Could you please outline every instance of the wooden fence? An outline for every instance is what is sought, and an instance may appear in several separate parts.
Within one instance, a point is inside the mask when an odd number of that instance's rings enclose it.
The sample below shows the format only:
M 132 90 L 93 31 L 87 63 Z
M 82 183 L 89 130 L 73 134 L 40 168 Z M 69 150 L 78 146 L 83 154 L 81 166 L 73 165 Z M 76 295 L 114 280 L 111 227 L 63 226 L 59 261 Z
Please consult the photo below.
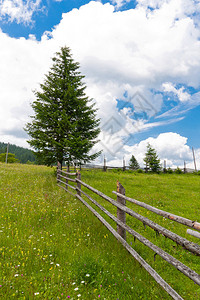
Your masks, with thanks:
M 104 171 L 111 170 L 120 170 L 125 171 L 130 170 L 135 171 L 131 169 L 130 166 L 125 165 L 119 166 L 110 166 L 105 164 L 101 165 L 89 164 L 80 164 L 82 165 L 76 164 L 74 167 L 74 169 L 78 169 L 77 168 L 81 170 L 82 169 L 99 169 Z M 167 168 L 161 167 L 161 172 L 166 173 L 167 173 L 168 170 L 172 170 L 174 173 L 177 169 L 182 171 L 182 173 L 194 173 L 200 170 L 184 167 L 171 168 Z M 146 172 L 146 169 L 144 168 L 139 168 L 144 172 Z
M 128 170 L 132 170 L 131 169 L 129 165 L 126 165 L 125 159 L 123 158 L 121 166 L 111 166 L 107 165 L 107 162 L 105 157 L 102 165 L 88 164 L 79 164 L 78 162 L 74 163 L 74 168 L 75 170 L 78 166 L 79 169 L 83 168 L 90 169 L 100 169 L 104 171 L 116 169 L 124 171 Z M 198 170 L 195 162 L 195 167 L 194 169 L 190 168 L 188 168 L 185 161 L 184 162 L 183 167 L 171 168 L 167 168 L 167 164 L 165 159 L 162 167 L 162 164 L 161 167 L 160 171 L 164 173 L 167 173 L 169 170 L 174 172 L 178 169 L 179 171 L 180 169 L 182 173 L 194 173 L 198 171 Z M 145 172 L 147 171 L 145 167 L 139 169 L 143 170 Z
M 139 201 L 125 196 L 125 188 L 117 181 L 117 191 L 112 192 L 117 196 L 116 200 L 113 199 L 82 181 L 80 172 L 71 173 L 59 168 L 57 170 L 57 182 L 59 186 L 72 195 L 76 197 L 93 213 L 122 244 L 129 252 L 147 271 L 173 299 L 183 299 L 148 263 L 126 242 L 126 232 L 128 232 L 136 239 L 148 247 L 170 264 L 200 286 L 200 275 L 163 250 L 151 242 L 126 224 L 126 214 L 127 214 L 135 218 L 164 236 L 172 240 L 193 254 L 200 256 L 200 245 L 192 242 L 165 228 L 157 224 L 151 220 L 137 213 L 126 206 L 126 201 L 133 203 L 154 213 L 189 227 L 196 230 L 188 229 L 190 234 L 200 237 L 199 230 L 200 232 L 200 223 L 164 211 Z M 117 208 L 117 218 L 113 215 L 100 204 L 84 191 L 80 188 L 83 186 L 87 190 L 91 191 L 110 203 Z M 104 213 L 117 224 L 117 231 L 92 207 L 88 203 L 84 198 L 85 197 L 99 208 Z M 68 183 L 72 181 L 72 185 Z

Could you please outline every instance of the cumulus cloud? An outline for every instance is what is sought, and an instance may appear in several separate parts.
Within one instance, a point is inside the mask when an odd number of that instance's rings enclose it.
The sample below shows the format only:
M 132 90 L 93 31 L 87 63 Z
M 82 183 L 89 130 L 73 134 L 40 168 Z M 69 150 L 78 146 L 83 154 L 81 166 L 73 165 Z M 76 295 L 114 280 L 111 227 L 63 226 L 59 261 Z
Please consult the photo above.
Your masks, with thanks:
M 44 74 L 48 72 L 51 62 L 50 58 L 62 46 L 66 45 L 71 48 L 74 59 L 80 62 L 82 73 L 86 75 L 85 80 L 87 87 L 87 94 L 96 100 L 96 105 L 99 109 L 97 114 L 101 119 L 102 134 L 108 134 L 109 148 L 113 147 L 110 137 L 115 138 L 115 144 L 122 146 L 116 155 L 115 159 L 124 154 L 123 146 L 127 143 L 127 131 L 129 136 L 153 126 L 161 126 L 164 122 L 150 123 L 150 119 L 161 111 L 163 103 L 162 92 L 173 92 L 179 100 L 179 110 L 187 102 L 187 109 L 190 109 L 190 104 L 197 105 L 198 101 L 191 97 L 182 88 L 176 88 L 176 84 L 192 86 L 196 88 L 200 87 L 200 79 L 198 75 L 200 71 L 200 31 L 198 25 L 190 14 L 193 10 L 193 6 L 198 7 L 196 1 L 191 1 L 194 5 L 189 8 L 184 5 L 187 1 L 175 1 L 171 0 L 159 5 L 157 1 L 150 1 L 155 9 L 149 10 L 148 5 L 149 1 L 140 1 L 135 9 L 123 11 L 116 11 L 115 6 L 108 3 L 104 5 L 99 2 L 93 1 L 79 8 L 63 14 L 60 23 L 50 32 L 44 32 L 41 41 L 36 41 L 34 37 L 15 39 L 8 36 L 0 31 L 0 89 L 1 101 L 0 116 L 1 139 L 8 139 L 8 133 L 13 132 L 10 138 L 18 138 L 13 129 L 23 128 L 31 111 L 29 104 L 34 98 L 32 90 L 38 88 L 38 84 L 43 82 Z M 23 1 L 19 0 L 12 1 L 12 6 L 10 0 L 5 0 L 1 2 L 3 13 L 9 15 L 12 20 L 17 18 L 14 8 L 22 12 L 22 5 Z M 41 6 L 41 0 L 27 1 L 24 12 L 24 19 L 30 20 L 33 12 Z M 118 99 L 124 100 L 124 107 L 120 110 L 118 106 Z M 139 94 L 140 106 L 138 106 L 138 98 L 134 96 Z M 165 115 L 166 119 L 176 113 L 171 111 L 172 115 Z M 134 118 L 134 114 L 138 114 L 141 118 Z M 123 1 L 114 1 L 119 5 Z M 25 139 L 20 139 L 20 143 L 24 143 Z M 144 117 L 141 115 L 143 106 Z
M 192 18 L 184 18 L 180 20 L 176 20 L 176 14 L 166 9 L 164 12 L 159 10 L 147 17 L 145 8 L 141 8 L 120 12 L 114 12 L 114 7 L 109 4 L 103 5 L 98 2 L 90 2 L 89 4 L 63 15 L 61 22 L 52 32 L 53 38 L 63 44 L 63 33 L 66 37 L 65 40 L 71 47 L 74 53 L 81 63 L 83 70 L 92 78 L 94 82 L 108 82 L 108 80 L 122 84 L 128 84 L 135 89 L 136 86 L 155 87 L 159 88 L 163 81 L 163 76 L 166 78 L 174 78 L 170 82 L 181 80 L 191 85 L 199 84 L 199 79 L 196 79 L 195 66 L 199 69 L 200 62 L 199 53 L 200 47 L 199 36 L 199 32 L 196 28 Z
M 169 10 L 174 11 L 172 12 L 176 14 L 176 16 L 181 18 L 185 16 L 194 14 L 196 12 L 200 9 L 200 1 L 198 0 L 162 0 L 164 1 L 156 0 L 137 0 L 138 4 L 138 6 L 141 6 L 147 8 L 153 9 L 155 10 L 163 8 L 163 10 Z
M 179 134 L 172 132 L 161 133 L 157 138 L 150 137 L 133 146 L 124 146 L 124 154 L 126 162 L 130 162 L 129 161 L 132 155 L 134 155 L 138 161 L 141 167 L 145 167 L 144 166 L 143 158 L 144 159 L 147 148 L 148 143 L 155 149 L 163 165 L 165 159 L 168 167 L 174 168 L 178 167 L 183 168 L 185 161 L 188 168 L 194 169 L 192 149 L 187 145 L 187 138 L 182 136 Z M 200 150 L 200 149 L 196 149 L 198 155 Z M 198 163 L 197 168 L 200 168 L 200 166 Z
M 27 40 L 23 38 L 17 39 L 11 38 L 2 32 L 0 30 L 0 41 L 1 47 L 0 54 L 0 93 L 1 97 L 0 116 L 0 140 L 6 142 L 15 143 L 26 146 L 25 137 L 20 139 L 18 134 L 16 137 L 16 130 L 22 131 L 32 112 L 30 105 L 34 99 L 33 90 L 39 87 L 39 83 L 43 82 L 44 75 L 47 71 L 50 64 L 50 52 L 47 56 L 48 50 L 48 46 L 44 40 L 41 46 L 36 40 L 31 38 Z
M 32 17 L 33 13 L 39 10 L 41 10 L 41 0 L 25 0 L 27 1 L 19 0 L 1 0 L 0 3 L 0 19 L 5 18 L 6 18 L 11 22 L 15 21 L 17 23 L 22 23 L 27 24 L 32 23 Z

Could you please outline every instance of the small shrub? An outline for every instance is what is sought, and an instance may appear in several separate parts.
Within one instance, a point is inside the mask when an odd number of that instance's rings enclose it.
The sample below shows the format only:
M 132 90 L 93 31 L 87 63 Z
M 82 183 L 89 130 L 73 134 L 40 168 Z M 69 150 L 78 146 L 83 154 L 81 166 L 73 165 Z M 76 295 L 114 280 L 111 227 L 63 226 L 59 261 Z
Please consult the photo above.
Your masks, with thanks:
M 138 168 L 137 173 L 143 173 L 145 172 L 141 169 L 139 169 Z
M 196 171 L 192 173 L 195 175 L 200 175 L 200 171 Z
M 173 171 L 170 167 L 165 171 L 169 174 L 172 174 L 173 172 Z
M 183 174 L 183 171 L 179 168 L 178 167 L 175 171 L 175 174 Z
M 127 174 L 134 174 L 135 172 L 135 170 L 127 169 L 124 171 L 122 172 L 125 172 Z

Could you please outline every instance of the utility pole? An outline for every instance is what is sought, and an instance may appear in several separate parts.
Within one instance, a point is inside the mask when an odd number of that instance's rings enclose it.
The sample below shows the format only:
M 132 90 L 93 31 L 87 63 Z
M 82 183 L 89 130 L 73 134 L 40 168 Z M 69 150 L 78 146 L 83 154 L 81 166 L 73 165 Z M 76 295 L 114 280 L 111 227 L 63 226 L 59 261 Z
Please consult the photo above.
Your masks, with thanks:
M 197 171 L 196 164 L 195 155 L 193 147 L 192 146 L 193 155 L 194 163 L 195 171 Z
M 7 147 L 6 160 L 5 164 L 6 163 L 7 165 L 8 154 L 9 148 L 9 144 L 8 142 Z

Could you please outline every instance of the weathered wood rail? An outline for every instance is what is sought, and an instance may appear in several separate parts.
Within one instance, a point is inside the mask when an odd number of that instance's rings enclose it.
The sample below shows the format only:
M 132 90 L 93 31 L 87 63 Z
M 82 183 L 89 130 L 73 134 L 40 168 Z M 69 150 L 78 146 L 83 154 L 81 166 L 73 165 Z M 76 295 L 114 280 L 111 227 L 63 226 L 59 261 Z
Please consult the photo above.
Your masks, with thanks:
M 192 242 L 182 237 L 159 225 L 147 218 L 135 212 L 126 206 L 126 201 L 133 203 L 155 213 L 169 219 L 194 229 L 199 231 L 193 231 L 196 237 L 198 237 L 200 229 L 200 223 L 164 211 L 139 201 L 126 196 L 124 187 L 117 181 L 117 192 L 113 191 L 117 198 L 116 200 L 113 199 L 82 181 L 80 172 L 73 173 L 67 172 L 58 168 L 57 171 L 57 181 L 59 186 L 72 195 L 76 197 L 96 216 L 123 245 L 129 252 L 149 273 L 173 299 L 184 299 L 144 260 L 126 241 L 126 232 L 130 233 L 133 237 L 148 247 L 170 264 L 190 279 L 196 284 L 200 285 L 200 275 L 160 248 L 131 228 L 126 223 L 126 214 L 127 214 L 137 219 L 157 232 L 179 244 L 188 251 L 200 257 L 200 245 Z M 113 215 L 81 188 L 83 185 L 87 190 L 91 191 L 110 203 L 117 208 L 117 218 Z M 83 197 L 85 197 L 100 209 L 104 213 L 117 224 L 117 231 L 92 207 L 88 203 Z M 77 184 L 73 186 L 67 182 L 69 181 Z M 76 176 L 74 180 L 71 176 Z M 68 189 L 72 189 L 72 191 Z

